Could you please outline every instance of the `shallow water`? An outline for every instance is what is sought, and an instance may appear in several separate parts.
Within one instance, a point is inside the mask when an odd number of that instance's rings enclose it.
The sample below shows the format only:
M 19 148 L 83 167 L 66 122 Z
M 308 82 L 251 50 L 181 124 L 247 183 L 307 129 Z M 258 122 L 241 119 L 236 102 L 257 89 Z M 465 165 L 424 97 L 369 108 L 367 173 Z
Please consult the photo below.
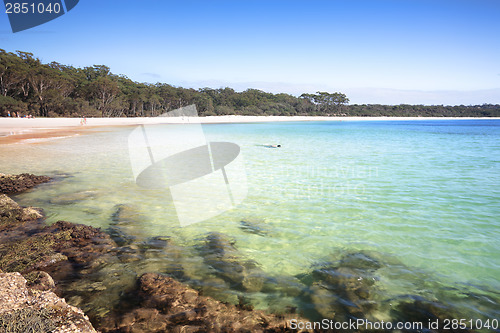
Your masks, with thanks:
M 500 120 L 426 120 L 422 121 L 349 121 L 202 125 L 207 141 L 233 142 L 240 146 L 248 185 L 247 197 L 237 207 L 205 221 L 181 227 L 168 189 L 140 188 L 135 182 L 129 155 L 128 138 L 132 128 L 113 128 L 93 130 L 92 134 L 33 143 L 0 146 L 1 170 L 5 173 L 30 173 L 54 175 L 58 180 L 16 197 L 20 204 L 44 207 L 49 223 L 64 220 L 105 228 L 113 224 L 118 205 L 130 206 L 136 216 L 135 222 L 127 226 L 125 231 L 136 236 L 139 241 L 155 236 L 169 236 L 182 249 L 183 265 L 196 273 L 185 279 L 194 284 L 213 283 L 213 266 L 204 256 L 207 233 L 221 233 L 233 240 L 239 262 L 253 262 L 267 279 L 275 278 L 278 286 L 254 292 L 247 290 L 231 290 L 230 282 L 211 292 L 220 299 L 233 300 L 235 294 L 245 296 L 255 307 L 280 311 L 292 305 L 306 312 L 318 302 L 306 277 L 314 270 L 335 263 L 348 253 L 366 253 L 383 265 L 370 276 L 375 282 L 369 298 L 381 304 L 405 295 L 417 295 L 456 307 L 459 314 L 471 318 L 500 318 L 500 254 L 498 240 L 500 236 Z M 161 125 L 151 127 L 155 132 L 185 130 L 181 125 Z M 386 318 L 390 309 L 382 306 L 372 313 L 372 318 Z M 160 271 L 165 269 L 161 256 L 147 259 Z M 285 292 L 279 288 L 279 284 L 296 286 L 303 293 Z M 282 148 L 266 148 L 265 144 L 281 144 Z M 207 189 L 201 196 L 211 196 L 211 191 Z

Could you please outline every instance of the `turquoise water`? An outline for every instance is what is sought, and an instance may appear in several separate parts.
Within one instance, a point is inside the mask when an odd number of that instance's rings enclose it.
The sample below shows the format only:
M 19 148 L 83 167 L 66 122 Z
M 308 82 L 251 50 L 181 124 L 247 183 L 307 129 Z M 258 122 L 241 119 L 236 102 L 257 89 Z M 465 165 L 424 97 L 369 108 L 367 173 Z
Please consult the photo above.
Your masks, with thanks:
M 343 121 L 202 125 L 208 141 L 227 141 L 240 145 L 248 184 L 247 198 L 235 208 L 211 219 L 180 228 L 174 208 L 165 191 L 140 188 L 135 184 L 129 161 L 127 141 L 131 128 L 114 128 L 95 130 L 90 134 L 39 142 L 31 145 L 15 144 L 0 146 L 2 173 L 28 172 L 57 175 L 59 180 L 17 197 L 22 204 L 43 207 L 50 222 L 65 220 L 88 224 L 106 229 L 110 224 L 117 205 L 130 205 L 141 215 L 141 224 L 126 231 L 140 237 L 169 236 L 183 247 L 186 263 L 203 266 L 199 249 L 208 232 L 220 232 L 232 239 L 242 260 L 253 260 L 265 275 L 282 279 L 303 276 L 322 263 L 341 257 L 342 253 L 368 253 L 384 262 L 384 268 L 378 270 L 373 298 L 377 302 L 409 294 L 420 295 L 446 304 L 451 303 L 467 318 L 499 318 L 500 305 L 500 184 L 500 120 L 424 120 L 420 121 Z M 277 293 L 260 291 L 246 295 L 256 307 L 276 310 L 308 301 Z M 171 131 L 173 124 L 154 127 L 156 131 Z M 266 148 L 263 144 L 282 144 L 281 148 Z M 373 318 L 386 318 L 382 309 Z M 199 273 L 203 281 L 203 269 L 195 268 Z

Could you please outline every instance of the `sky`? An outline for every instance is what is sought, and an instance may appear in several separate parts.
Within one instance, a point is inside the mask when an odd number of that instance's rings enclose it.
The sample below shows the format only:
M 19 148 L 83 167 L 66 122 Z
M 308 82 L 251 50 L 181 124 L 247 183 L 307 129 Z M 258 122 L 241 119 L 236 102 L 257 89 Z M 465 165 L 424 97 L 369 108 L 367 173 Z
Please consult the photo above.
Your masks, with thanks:
M 12 33 L 5 10 L 0 13 L 0 48 L 10 52 L 18 50 L 32 52 L 44 62 L 56 61 L 63 64 L 81 67 L 103 64 L 109 66 L 113 73 L 125 75 L 135 81 L 152 83 L 161 82 L 177 86 L 197 88 L 206 87 L 216 88 L 228 86 L 238 91 L 253 88 L 275 93 L 283 92 L 296 95 L 321 91 L 346 93 L 352 104 L 442 104 L 446 105 L 500 103 L 500 0 L 342 0 L 320 1 L 236 0 L 230 1 L 208 0 L 203 1 L 131 0 L 81 0 L 76 7 L 59 18 L 28 30 Z

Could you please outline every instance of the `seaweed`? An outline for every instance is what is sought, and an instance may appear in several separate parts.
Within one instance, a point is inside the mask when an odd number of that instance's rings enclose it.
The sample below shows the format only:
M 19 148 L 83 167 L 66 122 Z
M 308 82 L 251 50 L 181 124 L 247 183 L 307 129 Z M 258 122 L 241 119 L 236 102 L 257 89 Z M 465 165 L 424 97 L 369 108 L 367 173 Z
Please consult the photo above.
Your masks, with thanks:
M 31 307 L 27 307 L 14 310 L 10 312 L 0 314 L 0 333 L 17 333 L 21 332 L 28 333 L 37 333 L 52 332 L 56 327 L 56 323 L 51 318 L 54 312 L 55 311 L 45 308 L 39 309 L 35 309 Z

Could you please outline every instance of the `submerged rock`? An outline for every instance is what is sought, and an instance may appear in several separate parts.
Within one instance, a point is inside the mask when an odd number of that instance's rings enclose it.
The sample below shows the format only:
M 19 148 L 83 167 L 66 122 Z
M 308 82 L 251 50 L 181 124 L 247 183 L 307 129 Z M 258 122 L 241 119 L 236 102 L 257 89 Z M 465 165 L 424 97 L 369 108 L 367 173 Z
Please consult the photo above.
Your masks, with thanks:
M 248 260 L 244 260 L 239 252 L 234 245 L 235 242 L 231 240 L 226 236 L 220 233 L 209 233 L 206 238 L 204 246 L 202 246 L 200 254 L 203 256 L 205 263 L 214 269 L 214 274 L 229 283 L 232 288 L 254 292 L 258 292 L 263 288 L 266 278 L 264 273 L 255 262 Z
M 64 193 L 50 199 L 49 201 L 51 204 L 62 205 L 69 205 L 77 203 L 84 200 L 94 199 L 97 197 L 98 193 L 97 191 L 89 190 L 86 190 L 77 192 L 69 193 Z
M 451 320 L 455 318 L 449 314 L 453 311 L 450 307 L 435 301 L 431 301 L 419 296 L 407 296 L 405 300 L 399 301 L 398 305 L 393 308 L 391 312 L 394 321 L 413 323 L 422 323 L 424 332 L 450 332 L 454 333 L 461 332 L 471 332 L 466 329 L 455 328 L 451 325 Z M 421 332 L 423 329 L 408 329 L 404 332 Z M 444 326 L 446 322 L 450 323 L 447 327 Z
M 98 322 L 104 317 L 108 315 L 115 307 L 119 307 L 122 295 L 126 292 L 133 290 L 136 285 L 137 274 L 121 262 L 114 262 L 110 261 L 108 264 L 98 268 L 94 271 L 88 271 L 81 275 L 81 278 L 65 285 L 64 292 L 68 297 L 69 302 L 78 306 L 90 316 L 94 322 Z
M 325 318 L 334 319 L 338 321 L 343 321 L 351 319 L 365 319 L 373 309 L 375 309 L 377 303 L 372 298 L 372 290 L 377 279 L 374 273 L 383 265 L 372 256 L 364 252 L 357 252 L 344 254 L 340 259 L 324 264 L 312 271 L 312 273 L 300 277 L 302 281 L 310 286 L 308 295 L 314 306 L 318 318 Z
M 196 291 L 168 277 L 161 274 L 145 274 L 140 278 L 137 292 L 140 298 L 140 306 L 121 313 L 117 312 L 107 317 L 100 327 L 103 332 L 125 331 L 136 332 L 162 332 L 166 331 L 175 332 L 292 332 L 288 325 L 289 317 L 266 314 L 260 311 L 245 310 L 237 306 L 225 304 L 216 301 L 209 297 L 202 296 Z
M 269 229 L 264 220 L 255 220 L 245 219 L 240 221 L 240 229 L 245 232 L 261 236 L 267 236 L 269 233 Z
M 111 217 L 111 225 L 107 230 L 107 231 L 116 243 L 121 246 L 127 245 L 139 241 L 144 240 L 145 236 L 142 232 L 144 226 L 145 218 L 135 207 L 128 205 L 120 204 L 115 206 L 115 211 Z
M 19 193 L 34 187 L 40 184 L 45 183 L 51 180 L 50 177 L 44 176 L 38 176 L 31 174 L 26 173 L 18 175 L 9 175 L 0 173 L 0 193 L 5 194 L 10 194 Z
M 25 279 L 18 273 L 0 273 L 0 328 L 2 332 L 70 332 L 95 333 L 96 331 L 93 327 L 88 318 L 81 310 L 68 304 L 51 291 L 43 291 L 27 288 Z
M 166 249 L 169 244 L 170 242 L 171 244 L 171 238 L 167 236 L 157 236 L 147 239 L 142 245 L 142 247 L 146 249 L 153 249 L 162 250 Z

